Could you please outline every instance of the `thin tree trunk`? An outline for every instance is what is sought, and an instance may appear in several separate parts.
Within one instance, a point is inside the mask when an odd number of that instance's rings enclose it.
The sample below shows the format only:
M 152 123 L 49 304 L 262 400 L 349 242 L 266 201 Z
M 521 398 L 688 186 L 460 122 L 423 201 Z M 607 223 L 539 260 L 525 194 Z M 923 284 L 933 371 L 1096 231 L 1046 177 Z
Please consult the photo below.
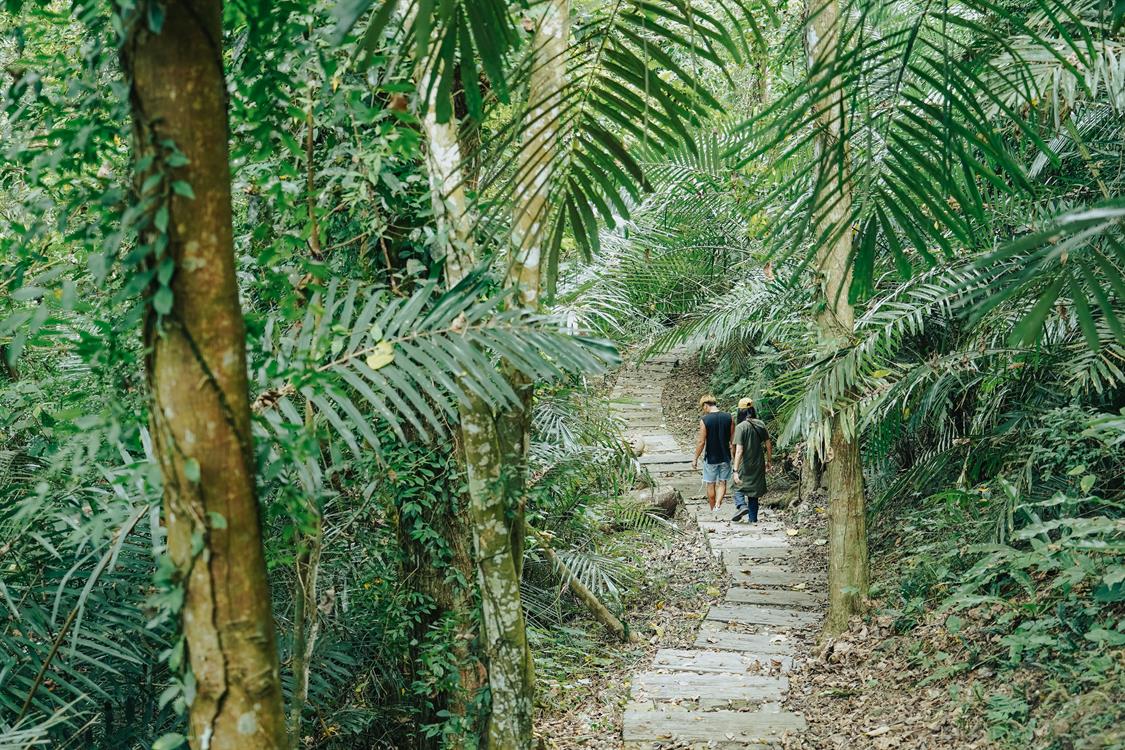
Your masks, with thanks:
M 534 385 L 517 373 L 510 371 L 508 377 L 519 398 L 517 406 L 496 413 L 490 405 L 475 397 L 461 411 L 461 434 L 469 483 L 491 700 L 487 745 L 493 750 L 520 750 L 531 747 L 534 675 L 519 589 L 522 570 L 527 453 L 530 440 L 530 414 Z M 551 167 L 555 159 L 558 98 L 564 79 L 566 46 L 569 33 L 569 2 L 554 0 L 546 6 L 534 43 L 536 60 L 529 89 L 529 132 L 517 170 L 519 201 L 513 214 L 513 246 L 508 279 L 522 306 L 536 310 L 539 300 L 540 272 Z M 464 276 L 471 253 L 471 226 L 461 166 L 463 158 L 455 123 L 438 123 L 431 106 L 422 119 L 429 143 L 429 165 L 439 231 L 447 234 L 446 278 L 451 287 Z
M 823 479 L 824 467 L 819 453 L 814 443 L 810 441 L 803 447 L 804 455 L 801 467 L 798 495 L 801 502 L 811 499 L 814 495 L 823 485 Z
M 462 172 L 462 151 L 455 119 L 439 124 L 432 104 L 422 116 L 422 126 L 427 142 L 427 164 L 434 212 L 439 238 L 444 239 L 446 255 L 444 261 L 447 288 L 451 288 L 457 285 L 472 268 L 473 258 L 472 220 L 469 211 L 465 182 Z M 426 86 L 419 84 L 419 90 L 424 91 Z
M 507 282 L 515 291 L 521 305 L 531 311 L 539 310 L 542 260 L 548 235 L 547 226 L 551 180 L 559 146 L 559 116 L 565 84 L 566 60 L 570 29 L 570 0 L 551 0 L 545 6 L 533 41 L 534 59 L 529 85 L 526 139 L 521 147 L 517 172 L 516 204 L 513 211 L 512 254 Z M 522 551 L 524 547 L 527 462 L 530 445 L 534 385 L 518 373 L 510 372 L 508 378 L 519 397 L 519 407 L 508 411 L 501 420 L 498 429 L 505 465 L 508 469 L 506 492 L 516 517 L 511 526 L 511 546 L 517 554 L 518 572 L 522 573 Z
M 189 715 L 190 746 L 202 750 L 275 750 L 285 747 L 286 735 L 274 630 L 255 490 L 255 458 L 250 427 L 244 325 L 239 303 L 233 252 L 226 96 L 222 60 L 221 0 L 178 0 L 165 3 L 162 33 L 153 33 L 141 19 L 122 55 L 130 81 L 137 157 L 152 157 L 152 165 L 136 176 L 139 187 L 152 175 L 161 175 L 153 232 L 147 237 L 158 269 L 163 241 L 175 268 L 169 284 L 174 297 L 170 312 L 159 322 L 152 312 L 146 322 L 147 368 L 152 394 L 151 427 L 162 471 L 170 558 L 181 573 L 184 597 L 181 618 L 186 660 L 197 684 Z M 170 142 L 188 158 L 185 165 L 165 164 Z M 194 199 L 170 189 L 173 179 L 190 184 Z
M 828 352 L 847 346 L 854 331 L 854 313 L 848 299 L 852 234 L 849 222 L 852 202 L 847 144 L 844 129 L 847 120 L 846 101 L 841 91 L 835 53 L 839 43 L 841 19 L 837 0 L 809 0 L 806 39 L 810 74 L 823 90 L 816 105 L 818 130 L 816 152 L 819 168 L 815 205 L 818 249 L 815 265 L 819 295 L 824 304 L 818 320 L 821 347 Z M 829 610 L 824 630 L 830 635 L 845 630 L 850 617 L 861 611 L 867 592 L 867 554 L 862 469 L 857 436 L 846 434 L 840 413 L 829 415 L 830 427 L 826 448 L 829 530 Z
M 456 491 L 461 485 L 460 477 L 451 472 L 438 475 L 435 488 L 445 487 L 444 501 L 425 509 L 421 523 L 437 532 L 448 546 L 448 556 L 435 556 L 433 541 L 413 538 L 399 506 L 397 526 L 400 544 L 407 553 L 405 576 L 415 581 L 414 590 L 426 596 L 435 605 L 432 613 L 419 619 L 414 629 L 416 655 L 433 646 L 426 642 L 436 626 L 452 622 L 457 630 L 451 646 L 459 674 L 459 685 L 437 697 L 420 717 L 421 723 L 434 724 L 443 722 L 443 715 L 462 719 L 460 733 L 415 738 L 413 746 L 418 748 L 452 750 L 478 747 L 468 729 L 476 726 L 478 717 L 469 715 L 477 694 L 487 683 L 483 665 L 473 647 L 477 628 L 474 590 L 475 566 L 472 548 L 472 522 L 468 510 L 469 500 Z M 466 583 L 454 582 L 451 570 L 460 573 Z M 456 452 L 459 458 L 462 453 L 459 445 Z
M 297 553 L 294 566 L 294 610 L 291 660 L 293 677 L 293 689 L 289 717 L 289 741 L 291 750 L 298 750 L 301 743 L 302 715 L 307 700 L 312 658 L 319 629 L 319 611 L 317 607 L 317 592 L 324 527 L 323 518 L 312 488 L 307 488 L 307 507 L 315 520 L 311 533 L 297 533 L 295 543 Z M 306 113 L 305 157 L 306 161 L 306 207 L 310 228 L 309 248 L 313 258 L 320 261 L 323 257 L 316 206 L 315 165 L 315 89 L 310 83 Z M 311 401 L 305 400 L 304 428 L 312 434 L 315 430 L 315 411 Z M 315 314 L 313 325 L 314 330 L 319 324 L 321 314 Z
M 312 660 L 319 629 L 319 611 L 317 607 L 317 596 L 323 533 L 323 520 L 318 510 L 314 510 L 315 516 L 315 526 L 311 533 L 298 535 L 296 542 L 298 547 L 294 570 L 294 607 L 292 657 L 293 689 L 289 722 L 289 737 L 291 750 L 297 750 L 301 743 L 302 714 L 307 701 Z
M 469 481 L 470 507 L 483 630 L 484 656 L 488 665 L 489 691 L 491 700 L 486 743 L 489 750 L 521 750 L 531 747 L 534 673 L 519 590 L 521 554 L 512 547 L 502 451 L 497 434 L 497 417 L 490 404 L 474 396 L 460 409 L 460 430 L 464 461 Z M 472 229 L 460 166 L 462 157 L 455 122 L 438 123 L 431 107 L 421 119 L 428 142 L 429 172 L 439 234 L 447 237 L 446 278 L 449 287 L 456 285 L 471 267 Z
M 565 83 L 565 67 L 567 46 L 569 38 L 569 0 L 551 0 L 545 6 L 533 43 L 534 61 L 529 86 L 529 104 L 526 122 L 527 134 L 520 151 L 516 178 L 517 184 L 512 233 L 513 253 L 509 269 L 509 284 L 516 290 L 522 306 L 535 310 L 539 304 L 541 264 L 545 241 L 548 235 L 546 223 L 552 174 L 558 148 L 560 99 Z

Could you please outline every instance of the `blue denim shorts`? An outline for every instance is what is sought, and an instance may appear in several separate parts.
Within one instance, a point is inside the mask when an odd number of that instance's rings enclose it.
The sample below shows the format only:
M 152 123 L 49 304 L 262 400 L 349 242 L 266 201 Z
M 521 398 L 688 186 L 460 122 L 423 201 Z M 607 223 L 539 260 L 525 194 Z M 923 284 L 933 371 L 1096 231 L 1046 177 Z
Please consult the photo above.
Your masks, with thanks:
M 703 482 L 706 484 L 718 482 L 730 482 L 732 475 L 732 469 L 730 461 L 717 464 L 711 464 L 704 461 L 702 467 Z

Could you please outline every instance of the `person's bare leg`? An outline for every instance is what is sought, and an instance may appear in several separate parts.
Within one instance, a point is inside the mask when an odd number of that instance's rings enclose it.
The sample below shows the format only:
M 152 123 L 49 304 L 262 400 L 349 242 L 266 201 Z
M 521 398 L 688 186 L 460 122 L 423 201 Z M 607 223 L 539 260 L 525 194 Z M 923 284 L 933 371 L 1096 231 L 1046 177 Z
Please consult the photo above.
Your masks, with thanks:
M 707 497 L 710 508 L 713 509 L 716 507 L 716 483 L 712 482 L 705 483 Z
M 724 499 L 726 494 L 727 484 L 726 482 L 721 481 L 715 483 L 716 487 L 715 493 L 716 495 L 716 501 L 713 505 L 712 508 L 721 508 Z

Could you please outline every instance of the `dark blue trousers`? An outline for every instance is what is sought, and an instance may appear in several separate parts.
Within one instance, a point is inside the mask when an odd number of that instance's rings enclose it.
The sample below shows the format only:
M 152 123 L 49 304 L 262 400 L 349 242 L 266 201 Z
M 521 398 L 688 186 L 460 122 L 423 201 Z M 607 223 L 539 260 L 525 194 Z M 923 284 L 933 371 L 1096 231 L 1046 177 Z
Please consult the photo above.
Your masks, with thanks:
M 745 508 L 749 510 L 748 519 L 751 522 L 757 522 L 759 509 L 759 497 L 747 497 L 746 494 L 736 490 L 734 493 L 734 499 L 737 510 Z

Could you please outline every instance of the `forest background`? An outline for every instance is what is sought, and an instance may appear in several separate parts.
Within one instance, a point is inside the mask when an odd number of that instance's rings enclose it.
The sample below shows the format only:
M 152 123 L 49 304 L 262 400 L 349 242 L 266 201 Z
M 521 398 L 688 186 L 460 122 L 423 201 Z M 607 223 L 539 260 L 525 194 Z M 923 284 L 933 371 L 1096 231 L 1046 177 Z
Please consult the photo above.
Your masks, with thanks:
M 794 482 L 827 498 L 833 633 L 870 604 L 918 645 L 913 657 L 934 683 L 987 672 L 1003 690 L 948 698 L 984 713 L 990 739 L 1010 747 L 1119 747 L 1125 636 L 1121 446 L 1125 439 L 1122 206 L 1125 69 L 1120 7 L 1106 1 L 750 3 L 610 2 L 26 2 L 7 0 L 0 17 L 3 85 L 0 180 L 0 565 L 2 746 L 173 747 L 238 730 L 237 702 L 251 695 L 271 696 L 254 726 L 263 746 L 521 747 L 531 743 L 533 659 L 545 675 L 601 634 L 559 584 L 574 580 L 618 616 L 642 572 L 618 536 L 667 534 L 645 506 L 626 498 L 639 470 L 607 414 L 602 377 L 623 352 L 698 346 L 718 363 L 713 385 L 724 397 L 752 395 L 788 452 Z M 217 276 L 191 286 L 193 240 L 215 251 Z M 250 571 L 224 605 L 213 583 L 236 558 Z M 186 451 L 195 420 L 222 426 L 210 450 Z M 233 668 L 208 673 L 207 643 Z M 191 629 L 218 611 L 216 636 Z M 215 511 L 217 491 L 239 512 Z M 211 401 L 190 393 L 215 383 Z

